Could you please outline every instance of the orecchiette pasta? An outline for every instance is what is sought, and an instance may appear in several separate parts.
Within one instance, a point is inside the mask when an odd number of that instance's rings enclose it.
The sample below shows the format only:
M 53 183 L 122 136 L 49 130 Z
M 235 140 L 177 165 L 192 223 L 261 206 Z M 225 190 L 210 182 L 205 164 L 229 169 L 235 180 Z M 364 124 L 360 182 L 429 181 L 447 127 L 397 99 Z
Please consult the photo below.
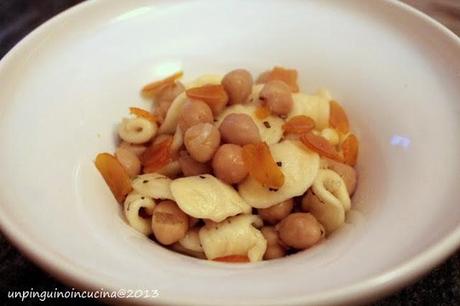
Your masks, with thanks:
M 179 126 L 177 128 L 174 134 L 173 141 L 171 145 L 171 151 L 176 152 L 178 152 L 183 145 L 184 143 L 183 133 Z
M 267 242 L 263 235 L 257 228 L 262 227 L 263 223 L 261 219 L 257 216 L 251 215 L 239 215 L 241 216 L 232 217 L 224 221 L 213 226 L 204 226 L 199 232 L 199 237 L 204 251 L 208 259 L 232 255 L 244 255 L 248 256 L 249 260 L 253 262 L 262 260 L 264 254 L 267 247 Z
M 206 85 L 216 85 L 220 84 L 223 78 L 223 76 L 222 75 L 210 74 L 205 74 L 186 84 L 186 89 L 188 89 L 196 87 L 200 87 Z
M 187 232 L 186 236 L 179 240 L 180 245 L 186 249 L 196 252 L 203 252 L 203 248 L 202 248 L 199 236 L 199 229 L 197 228 L 192 228 Z
M 340 141 L 340 137 L 338 133 L 335 129 L 331 128 L 326 128 L 322 130 L 320 135 L 326 139 L 333 145 L 338 145 Z
M 157 125 L 149 120 L 143 118 L 135 117 L 137 118 L 123 119 L 118 129 L 118 133 L 121 139 L 129 143 L 137 144 L 141 144 L 147 142 L 152 139 L 155 135 L 157 131 Z
M 335 201 L 331 202 L 322 202 L 313 192 L 309 191 L 302 200 L 302 209 L 311 213 L 324 227 L 327 233 L 331 233 L 342 225 L 345 221 L 345 210 L 343 206 Z
M 321 96 L 316 95 L 312 96 L 302 93 L 293 93 L 293 108 L 287 117 L 289 118 L 300 115 L 304 115 L 312 118 L 315 122 L 315 129 L 320 130 L 329 127 L 329 112 L 330 114 L 329 100 Z
M 152 215 L 155 203 L 150 197 L 139 194 L 135 191 L 128 195 L 124 203 L 124 213 L 127 220 L 131 227 L 132 227 L 144 235 L 148 235 L 152 233 L 152 229 L 151 225 L 152 221 L 151 218 L 144 218 L 139 215 L 140 208 L 141 210 L 142 208 L 147 215 Z
M 319 158 L 318 154 L 307 150 L 301 146 L 298 142 L 289 140 L 284 141 L 270 146 L 271 153 L 275 161 L 280 163 L 280 168 L 284 175 L 284 184 L 277 190 L 270 189 L 265 187 L 252 177 L 249 176 L 246 180 L 241 183 L 238 188 L 241 195 L 250 206 L 257 208 L 266 208 L 294 197 L 302 195 L 311 185 L 317 174 L 319 167 Z
M 189 215 L 196 218 L 204 218 L 219 222 L 230 216 L 236 215 L 240 213 L 251 213 L 251 208 L 231 186 L 223 183 L 214 176 L 207 174 L 193 176 L 176 179 L 171 183 L 171 191 L 174 198 L 180 208 Z
M 350 209 L 351 203 L 349 195 L 345 184 L 342 178 L 335 172 L 331 170 L 327 169 L 320 169 L 313 183 L 312 187 L 313 191 L 318 198 L 323 202 L 329 204 L 338 205 L 342 205 L 346 212 Z
M 170 187 L 172 180 L 166 176 L 156 173 L 147 174 L 141 175 L 135 178 L 132 182 L 132 187 L 138 194 L 148 196 L 155 199 L 167 199 L 174 200 L 171 192 Z
M 185 92 L 179 95 L 174 99 L 169 108 L 166 114 L 166 116 L 162 124 L 159 129 L 159 133 L 164 134 L 171 134 L 175 132 L 180 114 L 183 106 L 187 101 L 187 97 L 185 93 Z

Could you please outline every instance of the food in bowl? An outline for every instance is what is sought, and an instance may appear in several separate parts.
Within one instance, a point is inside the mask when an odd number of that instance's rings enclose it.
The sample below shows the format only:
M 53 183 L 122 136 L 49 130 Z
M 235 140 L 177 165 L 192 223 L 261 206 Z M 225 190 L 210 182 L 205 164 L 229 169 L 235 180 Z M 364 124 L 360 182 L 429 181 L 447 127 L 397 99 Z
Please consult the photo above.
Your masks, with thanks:
M 142 94 L 154 102 L 153 111 L 131 107 L 132 117 L 123 119 L 118 128 L 120 142 L 114 154 L 98 153 L 95 163 L 117 201 L 122 204 L 127 223 L 136 230 L 172 250 L 198 258 L 227 262 L 252 262 L 280 258 L 318 244 L 343 224 L 351 207 L 351 197 L 356 189 L 357 177 L 356 166 L 359 148 L 358 138 L 351 132 L 347 116 L 341 105 L 332 99 L 327 90 L 321 90 L 313 96 L 299 91 L 297 70 L 275 67 L 259 75 L 255 83 L 250 72 L 244 69 L 233 70 L 224 76 L 204 75 L 187 84 L 179 82 L 182 71 L 143 87 Z

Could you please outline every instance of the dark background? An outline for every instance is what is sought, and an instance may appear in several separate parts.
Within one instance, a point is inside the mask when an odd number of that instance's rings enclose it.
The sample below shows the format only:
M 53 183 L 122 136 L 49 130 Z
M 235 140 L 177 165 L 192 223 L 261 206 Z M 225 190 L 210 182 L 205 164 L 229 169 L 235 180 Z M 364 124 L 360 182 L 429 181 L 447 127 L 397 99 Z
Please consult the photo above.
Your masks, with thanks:
M 7 241 L 0 232 L 0 303 L 4 305 L 20 304 L 25 305 L 33 305 L 37 304 L 50 305 L 63 304 L 65 301 L 47 300 L 43 303 L 36 299 L 22 302 L 18 300 L 7 300 L 7 294 L 8 290 L 28 290 L 32 287 L 35 291 L 50 290 L 68 290 L 65 286 L 25 258 Z M 413 285 L 394 295 L 373 304 L 377 306 L 396 305 L 460 305 L 460 252 L 457 252 L 441 266 L 435 269 L 428 275 Z M 0 0 L 0 59 L 4 56 L 18 41 L 43 22 L 67 8 L 83 1 L 80 0 Z M 442 22 L 458 34 L 460 33 L 460 0 L 404 0 L 412 5 L 416 6 Z M 66 304 L 79 305 L 100 305 L 99 301 L 83 300 L 67 300 Z

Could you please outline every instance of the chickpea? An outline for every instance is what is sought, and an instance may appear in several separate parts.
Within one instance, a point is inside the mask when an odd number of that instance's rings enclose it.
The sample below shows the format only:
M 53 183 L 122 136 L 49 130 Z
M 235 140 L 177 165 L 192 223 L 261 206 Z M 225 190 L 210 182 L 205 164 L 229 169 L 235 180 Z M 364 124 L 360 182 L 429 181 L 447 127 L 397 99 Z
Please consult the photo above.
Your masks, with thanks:
M 243 160 L 242 155 L 242 147 L 232 144 L 224 144 L 217 150 L 212 161 L 212 166 L 216 177 L 226 183 L 231 184 L 235 184 L 240 182 L 247 176 L 248 172 Z
M 285 256 L 286 254 L 286 250 L 280 246 L 279 245 L 276 245 L 272 246 L 267 246 L 267 248 L 264 254 L 263 258 L 266 260 L 281 258 Z
M 288 114 L 291 110 L 293 106 L 293 100 L 291 92 L 288 86 L 284 82 L 276 80 L 266 82 L 260 93 L 260 98 L 263 102 L 269 109 L 273 113 L 277 115 L 283 116 Z
M 262 72 L 258 77 L 256 81 L 256 84 L 262 84 L 267 82 L 268 80 L 269 75 L 270 77 L 271 71 L 269 70 Z
M 200 123 L 191 127 L 185 132 L 184 139 L 184 143 L 187 150 L 193 159 L 199 162 L 203 163 L 211 160 L 215 152 L 218 148 L 220 143 L 220 134 L 218 129 L 209 123 Z
M 187 152 L 188 151 L 180 151 L 180 156 L 178 160 L 183 174 L 185 176 L 193 176 L 203 174 L 211 173 L 211 167 L 207 164 L 201 163 L 193 159 Z
M 141 156 L 146 149 L 146 146 L 142 145 L 127 143 L 129 142 L 122 141 L 119 146 L 119 148 L 123 148 L 131 151 L 137 156 Z
M 258 209 L 258 213 L 263 220 L 268 222 L 272 224 L 276 224 L 287 216 L 289 215 L 289 214 L 292 210 L 294 203 L 292 198 L 287 200 L 270 207 L 261 209 Z
M 278 224 L 278 230 L 280 239 L 288 246 L 298 249 L 305 249 L 314 245 L 320 241 L 324 234 L 324 229 L 320 223 L 309 213 L 294 213 L 289 215 Z
M 169 101 L 170 103 L 180 94 L 186 90 L 184 86 L 181 82 L 177 82 L 175 83 L 167 86 L 158 93 L 156 97 L 157 101 Z
M 175 202 L 167 200 L 169 201 L 162 201 L 155 206 L 152 217 L 152 228 L 154 235 L 158 242 L 164 245 L 170 245 L 182 239 L 187 233 L 189 226 L 188 216 L 179 208 Z
M 204 102 L 199 100 L 193 100 L 189 99 L 183 106 L 178 120 L 178 124 L 182 131 L 185 132 L 191 127 L 199 123 L 213 123 L 213 116 L 212 111 L 208 105 Z
M 262 227 L 261 231 L 264 237 L 267 241 L 267 247 L 266 251 L 264 255 L 264 259 L 268 260 L 269 259 L 273 259 L 277 258 L 284 257 L 286 252 L 286 249 L 283 244 L 280 240 L 278 234 L 278 233 L 274 227 L 270 226 L 266 226 Z
M 126 170 L 129 176 L 133 177 L 137 175 L 141 172 L 141 163 L 137 155 L 132 151 L 126 148 L 119 146 L 121 147 L 118 147 L 115 154 L 117 159 Z
M 234 113 L 226 116 L 219 127 L 222 137 L 225 142 L 234 144 L 239 145 L 243 145 L 251 143 L 256 143 L 261 141 L 260 133 L 256 125 L 253 120 L 249 115 L 245 114 L 238 113 Z
M 246 70 L 242 69 L 238 69 L 230 72 L 225 75 L 221 83 L 223 86 L 229 97 L 229 104 L 244 104 L 248 99 L 252 91 L 253 81 L 251 74 Z

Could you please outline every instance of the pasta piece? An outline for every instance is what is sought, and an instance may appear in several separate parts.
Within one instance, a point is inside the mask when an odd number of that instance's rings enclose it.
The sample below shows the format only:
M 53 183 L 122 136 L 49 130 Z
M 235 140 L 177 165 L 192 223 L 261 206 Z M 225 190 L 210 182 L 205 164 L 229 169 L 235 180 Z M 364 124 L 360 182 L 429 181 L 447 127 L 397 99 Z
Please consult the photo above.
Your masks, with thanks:
M 266 143 L 270 145 L 279 142 L 283 135 L 283 131 L 282 127 L 284 123 L 282 119 L 276 116 L 270 115 L 263 119 L 259 119 L 256 114 L 257 106 L 252 104 L 244 105 L 240 104 L 236 104 L 229 107 L 224 110 L 217 119 L 216 126 L 219 127 L 222 122 L 227 115 L 234 113 L 241 113 L 249 115 L 252 118 L 258 129 L 261 137 L 261 141 Z
M 156 123 L 150 121 L 144 118 L 140 117 L 128 119 L 123 119 L 118 129 L 118 133 L 121 139 L 129 143 L 136 144 L 141 144 L 150 141 L 155 135 L 158 129 Z
M 175 132 L 178 122 L 179 117 L 183 106 L 187 100 L 188 99 L 185 93 L 186 92 L 183 92 L 176 97 L 171 104 L 167 112 L 164 120 L 159 129 L 159 133 L 162 134 L 172 134 Z
M 180 128 L 181 127 L 177 127 L 175 133 L 173 137 L 173 140 L 170 149 L 173 152 L 178 152 L 184 144 L 183 133 Z
M 338 205 L 342 205 L 346 212 L 351 208 L 351 201 L 347 189 L 346 185 L 340 175 L 333 171 L 328 169 L 320 169 L 312 185 L 312 189 L 316 196 L 323 202 L 329 204 Z
M 256 180 L 250 176 L 238 186 L 239 193 L 248 204 L 256 208 L 266 208 L 294 197 L 302 195 L 312 184 L 317 174 L 320 163 L 319 155 L 305 148 L 297 141 L 286 140 L 270 146 L 270 150 L 274 159 L 277 163 L 284 175 L 284 185 L 278 189 L 272 189 L 266 188 Z
M 265 84 L 257 84 L 253 86 L 251 95 L 249 96 L 249 100 L 248 102 L 252 104 L 256 104 L 259 103 L 259 99 L 260 93 L 262 90 Z
M 232 187 L 220 181 L 212 175 L 204 174 L 205 175 L 193 176 L 176 179 L 171 183 L 171 191 L 174 198 L 180 208 L 187 214 L 192 217 L 209 219 L 216 222 L 220 222 L 226 218 L 241 213 L 251 213 L 251 208 Z
M 335 129 L 331 128 L 326 128 L 322 130 L 320 135 L 324 138 L 329 141 L 330 144 L 334 146 L 338 145 L 340 141 L 340 137 L 338 133 Z
M 150 197 L 140 194 L 134 191 L 128 195 L 124 203 L 124 213 L 127 220 L 130 226 L 144 235 L 148 235 L 152 233 L 152 218 L 144 218 L 139 215 L 140 209 L 143 209 L 144 213 L 148 215 L 152 215 L 155 203 Z
M 179 240 L 180 245 L 186 249 L 189 250 L 196 252 L 203 252 L 203 248 L 202 248 L 199 236 L 199 229 L 197 228 L 192 228 L 187 232 L 186 236 Z
M 247 256 L 251 262 L 261 261 L 267 247 L 267 242 L 263 235 L 257 228 L 262 227 L 263 223 L 259 216 L 252 215 L 239 215 L 241 216 L 232 217 L 218 224 L 210 226 L 204 226 L 199 232 L 199 237 L 205 254 L 208 259 L 212 259 L 229 256 L 240 255 Z
M 308 191 L 302 201 L 302 209 L 310 213 L 323 225 L 325 229 L 328 234 L 332 232 L 341 226 L 345 221 L 345 212 L 344 207 L 340 204 L 336 202 L 322 202 L 312 191 Z
M 205 85 L 220 85 L 223 78 L 223 76 L 222 75 L 210 74 L 205 74 L 185 85 L 187 89 L 204 86 Z
M 138 194 L 151 197 L 155 199 L 167 199 L 174 200 L 170 189 L 171 179 L 163 175 L 156 173 L 152 173 L 141 175 L 135 178 L 132 183 L 133 188 Z
M 323 96 L 315 95 L 311 96 L 303 93 L 293 93 L 293 107 L 291 111 L 288 115 L 288 119 L 300 115 L 304 115 L 311 118 L 315 121 L 315 129 L 321 130 L 325 128 L 329 127 L 329 115 L 330 109 L 329 100 Z
M 178 252 L 182 254 L 201 259 L 207 259 L 206 256 L 203 251 L 199 252 L 198 252 L 184 248 L 178 241 L 170 246 L 171 250 Z

